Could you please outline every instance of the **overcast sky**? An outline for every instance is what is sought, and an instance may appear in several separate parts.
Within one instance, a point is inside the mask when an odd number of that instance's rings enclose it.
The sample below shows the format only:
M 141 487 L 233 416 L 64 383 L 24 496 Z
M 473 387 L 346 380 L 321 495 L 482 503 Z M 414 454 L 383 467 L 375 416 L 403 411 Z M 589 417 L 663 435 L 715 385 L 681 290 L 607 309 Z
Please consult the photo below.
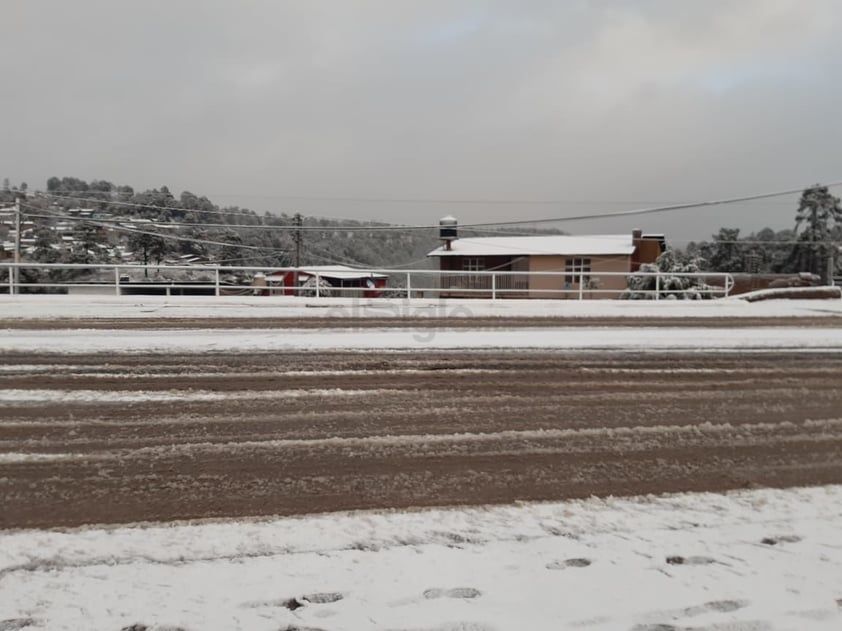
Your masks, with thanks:
M 2 3 L 0 176 L 41 189 L 50 175 L 110 180 L 143 189 L 163 185 L 255 209 L 427 224 L 450 212 L 463 222 L 560 216 L 632 208 L 664 202 L 722 198 L 842 179 L 842 4 L 833 0 L 564 1 L 554 0 L 213 1 L 7 0 Z M 617 232 L 638 226 L 679 239 L 705 237 L 722 225 L 751 229 L 792 226 L 793 198 L 724 209 L 558 225 L 571 232 Z M 375 201 L 371 198 L 426 200 L 556 200 L 555 204 Z M 337 199 L 289 199 L 293 197 L 370 198 L 355 202 Z

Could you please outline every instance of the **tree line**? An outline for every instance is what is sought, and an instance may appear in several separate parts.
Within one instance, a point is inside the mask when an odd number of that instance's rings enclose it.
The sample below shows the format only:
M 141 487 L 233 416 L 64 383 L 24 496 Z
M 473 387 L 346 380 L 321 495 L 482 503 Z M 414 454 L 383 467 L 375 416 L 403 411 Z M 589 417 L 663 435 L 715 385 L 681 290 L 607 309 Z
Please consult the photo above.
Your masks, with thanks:
M 827 187 L 816 186 L 807 189 L 802 193 L 796 209 L 793 228 L 776 231 L 768 227 L 741 237 L 739 228 L 720 228 L 710 241 L 691 242 L 683 253 L 686 259 L 697 259 L 700 270 L 718 272 L 774 274 L 807 272 L 818 276 L 826 284 L 831 276 L 842 272 L 842 259 L 839 249 L 842 244 L 842 211 L 839 198 L 831 194 Z
M 128 247 L 139 262 L 159 264 L 169 258 L 193 255 L 209 263 L 237 266 L 288 267 L 296 264 L 295 215 L 259 213 L 237 206 L 219 206 L 205 196 L 186 191 L 175 196 L 167 186 L 139 191 L 128 185 L 119 185 L 103 180 L 86 181 L 76 177 L 50 177 L 46 184 L 46 194 L 27 198 L 27 212 L 67 216 L 70 209 L 85 208 L 117 218 L 147 220 L 155 225 L 148 228 L 137 226 L 135 232 L 110 231 L 110 239 Z M 439 244 L 436 228 L 407 230 L 385 223 L 298 216 L 303 227 L 300 265 L 343 264 L 385 268 L 393 266 L 427 267 L 426 254 Z M 37 231 L 35 258 L 38 262 L 117 263 L 113 248 L 106 248 L 107 222 L 91 219 L 86 221 L 76 220 L 73 249 L 68 252 L 53 248 L 59 237 L 43 223 Z M 521 230 L 517 233 L 558 234 L 558 230 Z M 461 236 L 479 236 L 479 232 L 463 229 Z
M 108 242 L 125 245 L 139 262 L 158 263 L 173 257 L 194 256 L 210 263 L 237 266 L 292 266 L 295 261 L 294 215 L 259 213 L 237 206 L 219 206 L 206 197 L 185 191 L 176 196 L 166 186 L 141 191 L 102 180 L 87 181 L 73 177 L 52 177 L 47 180 L 46 195 L 29 195 L 23 216 L 42 214 L 56 219 L 37 219 L 35 260 L 41 262 L 96 263 L 119 262 Z M 340 263 L 384 267 L 424 257 L 437 243 L 436 230 L 408 231 L 381 229 L 389 225 L 382 223 L 302 217 L 304 230 L 300 264 L 305 265 Z M 74 222 L 74 246 L 69 252 L 55 247 L 60 237 L 46 225 L 63 219 Z M 68 220 L 70 209 L 93 209 L 94 217 L 83 220 L 77 217 Z M 136 225 L 133 233 L 116 224 L 121 220 L 147 220 L 151 226 Z M 14 201 L 14 192 L 10 186 L 7 201 Z M 378 228 L 368 233 L 364 227 Z
M 56 248 L 60 236 L 46 226 L 50 220 L 36 220 L 34 261 L 56 263 L 123 263 L 108 242 L 125 245 L 137 260 L 149 264 L 183 256 L 196 256 L 207 262 L 227 265 L 288 267 L 295 263 L 295 217 L 287 214 L 258 213 L 238 206 L 220 207 L 204 196 L 185 191 L 176 196 L 166 186 L 140 191 L 103 180 L 86 181 L 75 177 L 50 177 L 46 184 L 47 195 L 28 195 L 25 213 L 67 218 L 69 209 L 87 208 L 105 217 L 152 221 L 153 226 L 133 232 L 108 231 L 104 221 L 74 219 L 73 244 L 72 249 Z M 742 236 L 738 228 L 722 228 L 708 241 L 692 242 L 675 254 L 685 261 L 693 261 L 701 271 L 761 273 L 813 273 L 826 282 L 831 274 L 842 271 L 838 249 L 842 239 L 842 212 L 840 200 L 820 185 L 806 189 L 799 198 L 792 229 L 776 230 L 768 228 Z M 300 223 L 309 229 L 302 233 L 301 265 L 341 263 L 374 267 L 387 267 L 409 263 L 416 267 L 426 267 L 425 255 L 438 244 L 437 230 L 406 230 L 383 223 L 303 217 Z M 11 202 L 19 192 L 27 192 L 27 185 L 12 186 L 6 178 L 0 191 L 0 202 Z M 549 234 L 557 231 L 518 229 L 517 233 Z M 459 236 L 483 236 L 480 232 L 462 229 Z M 172 225 L 172 229 L 162 230 L 160 224 Z

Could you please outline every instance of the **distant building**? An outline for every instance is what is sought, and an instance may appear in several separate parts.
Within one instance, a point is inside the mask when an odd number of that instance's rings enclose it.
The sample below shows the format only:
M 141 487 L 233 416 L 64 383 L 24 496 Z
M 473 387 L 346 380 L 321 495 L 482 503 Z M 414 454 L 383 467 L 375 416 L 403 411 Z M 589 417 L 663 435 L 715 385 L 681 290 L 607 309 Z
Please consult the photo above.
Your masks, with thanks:
M 616 298 L 619 292 L 626 288 L 626 277 L 599 275 L 607 273 L 631 273 L 637 271 L 641 264 L 654 262 L 665 248 L 664 234 L 643 234 L 639 229 L 630 234 L 574 236 L 560 235 L 515 237 L 455 238 L 455 228 L 448 227 L 447 237 L 443 231 L 444 244 L 427 255 L 438 259 L 442 272 L 441 285 L 445 296 L 488 297 L 493 290 L 498 297 L 561 298 L 579 294 L 580 284 L 586 297 Z M 517 275 L 499 274 L 492 280 L 491 275 L 474 273 L 483 271 L 523 272 Z M 557 272 L 551 275 L 541 275 L 537 272 Z M 611 293 L 600 293 L 596 290 L 615 290 Z
M 262 287 L 258 291 L 264 295 L 300 295 L 300 288 L 315 289 L 316 277 L 326 287 L 330 296 L 337 297 L 358 297 L 373 298 L 381 296 L 388 279 L 387 275 L 342 265 L 331 265 L 329 266 L 309 266 L 298 271 L 284 270 L 270 273 L 255 279 L 255 286 Z M 299 289 L 296 291 L 296 282 Z

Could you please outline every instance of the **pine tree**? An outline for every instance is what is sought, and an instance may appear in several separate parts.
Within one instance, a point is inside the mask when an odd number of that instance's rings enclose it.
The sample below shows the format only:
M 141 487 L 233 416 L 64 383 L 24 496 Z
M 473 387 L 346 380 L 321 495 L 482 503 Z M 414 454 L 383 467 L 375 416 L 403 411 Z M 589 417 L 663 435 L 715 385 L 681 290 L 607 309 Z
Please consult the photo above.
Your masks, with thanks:
M 797 241 L 790 256 L 790 262 L 796 267 L 795 271 L 812 273 L 820 277 L 825 284 L 829 282 L 829 266 L 835 245 L 831 241 L 834 226 L 842 224 L 842 208 L 840 208 L 840 199 L 832 195 L 826 186 L 816 186 L 805 190 L 802 194 L 796 214 L 796 227 Z

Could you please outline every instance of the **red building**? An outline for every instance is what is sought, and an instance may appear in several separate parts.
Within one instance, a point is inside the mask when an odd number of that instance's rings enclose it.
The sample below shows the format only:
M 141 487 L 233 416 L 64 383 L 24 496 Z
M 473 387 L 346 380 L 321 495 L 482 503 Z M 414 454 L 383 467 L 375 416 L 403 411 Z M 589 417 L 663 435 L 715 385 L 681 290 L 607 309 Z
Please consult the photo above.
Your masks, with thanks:
M 313 295 L 318 281 L 320 295 L 335 297 L 355 297 L 376 298 L 382 295 L 388 279 L 387 275 L 341 265 L 313 266 L 296 270 L 281 270 L 265 275 L 265 288 L 261 295 Z

